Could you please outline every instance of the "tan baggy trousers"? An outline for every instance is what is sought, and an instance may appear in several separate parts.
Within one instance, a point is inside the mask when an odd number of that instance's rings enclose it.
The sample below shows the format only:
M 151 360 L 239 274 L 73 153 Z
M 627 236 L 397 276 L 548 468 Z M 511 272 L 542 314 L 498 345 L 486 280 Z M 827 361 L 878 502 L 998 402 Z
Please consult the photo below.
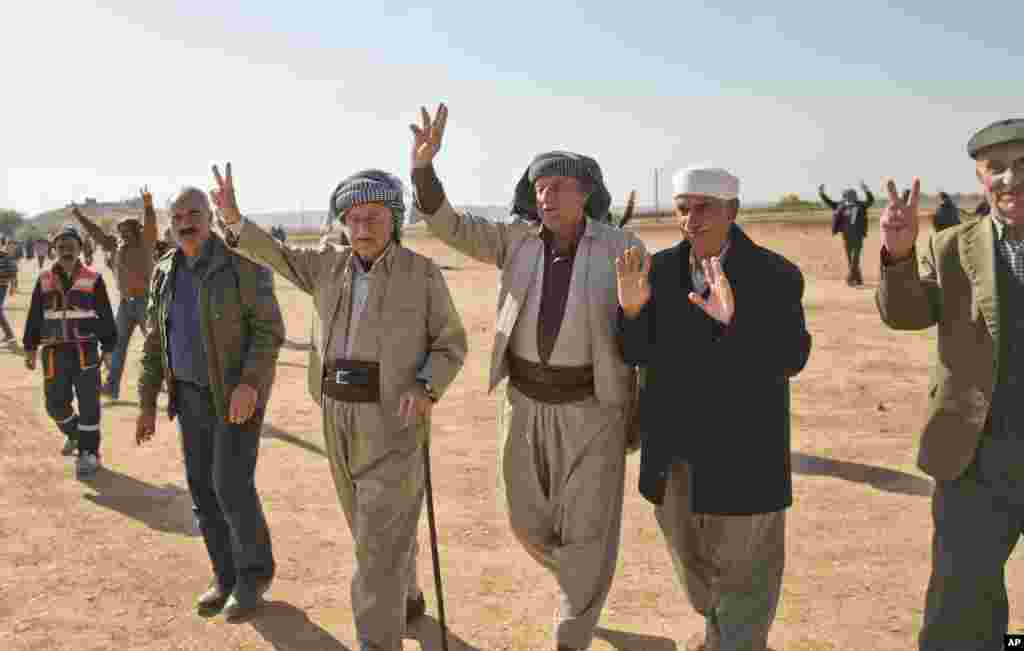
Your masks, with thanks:
M 506 384 L 506 396 L 499 415 L 499 428 L 503 435 L 499 471 L 504 499 L 512 531 L 528 553 L 555 576 L 561 595 L 554 628 L 556 642 L 574 649 L 588 649 L 614 575 L 621 531 L 625 459 L 625 408 L 599 404 L 593 397 L 574 403 L 556 405 L 537 402 Z
M 663 504 L 655 508 L 655 515 L 663 534 L 677 574 L 695 610 L 704 616 L 706 622 L 705 639 L 706 651 L 764 651 L 780 597 L 785 555 L 784 545 L 785 511 L 739 516 L 695 514 L 690 509 L 689 480 L 689 464 L 677 462 L 670 467 Z
M 351 587 L 351 599 L 357 634 L 363 649 L 375 651 L 401 651 L 405 627 L 405 601 L 420 594 L 416 576 L 417 528 L 424 501 L 423 444 L 426 440 L 429 424 L 414 426 L 398 431 L 389 431 L 394 420 L 382 417 L 380 406 L 376 404 L 339 402 L 323 396 L 323 430 L 330 467 L 340 502 L 354 540 L 357 565 Z

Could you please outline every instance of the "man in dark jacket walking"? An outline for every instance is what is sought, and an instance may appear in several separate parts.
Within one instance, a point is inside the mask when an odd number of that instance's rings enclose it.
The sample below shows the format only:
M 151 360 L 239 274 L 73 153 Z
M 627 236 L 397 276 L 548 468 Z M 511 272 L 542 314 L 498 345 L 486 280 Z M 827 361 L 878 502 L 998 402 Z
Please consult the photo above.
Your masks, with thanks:
M 739 181 L 723 169 L 699 167 L 683 170 L 674 177 L 676 213 L 686 224 L 686 240 L 651 257 L 631 249 L 616 261 L 620 309 L 619 336 L 625 361 L 647 370 L 640 402 L 640 422 L 643 435 L 639 491 L 656 506 L 655 514 L 681 581 L 694 608 L 706 618 L 705 632 L 691 640 L 687 650 L 728 651 L 764 651 L 780 596 L 784 559 L 785 509 L 792 504 L 790 456 L 789 379 L 805 367 L 811 344 L 802 306 L 804 283 L 800 270 L 787 259 L 754 243 L 734 222 L 739 206 Z M 679 418 L 679 404 L 693 405 L 684 421 Z
M 860 263 L 864 240 L 867 234 L 868 224 L 868 209 L 874 204 L 874 198 L 866 184 L 862 182 L 861 187 L 865 195 L 865 201 L 859 201 L 856 190 L 851 188 L 844 191 L 842 201 L 837 203 L 826 194 L 824 185 L 819 186 L 819 197 L 833 212 L 832 235 L 842 233 L 848 264 L 847 284 L 851 286 L 863 285 Z
M 170 205 L 176 248 L 156 263 L 150 285 L 150 328 L 145 342 L 139 386 L 141 409 L 135 434 L 139 443 L 151 438 L 155 431 L 157 397 L 162 384 L 167 383 L 169 417 L 177 419 L 185 459 L 186 479 L 215 576 L 210 588 L 197 599 L 197 609 L 209 613 L 222 610 L 228 619 L 242 616 L 261 603 L 276 571 L 269 530 L 254 480 L 265 407 L 273 383 L 277 359 L 285 334 L 282 314 L 270 284 L 256 264 L 232 252 L 210 228 L 213 215 L 206 193 L 196 188 L 184 188 Z
M 83 238 L 73 226 L 67 224 L 53 239 L 58 255 L 57 262 L 49 269 L 44 269 L 36 283 L 26 323 L 23 341 L 27 368 L 35 370 L 38 351 L 41 346 L 47 412 L 67 438 L 62 454 L 71 455 L 77 447 L 76 475 L 80 478 L 92 477 L 100 465 L 99 453 L 100 435 L 99 369 L 100 359 L 98 347 L 103 346 L 102 362 L 109 367 L 112 350 L 117 342 L 117 329 L 102 275 L 79 261 Z M 72 403 L 75 394 L 78 400 L 78 414 L 74 410 Z

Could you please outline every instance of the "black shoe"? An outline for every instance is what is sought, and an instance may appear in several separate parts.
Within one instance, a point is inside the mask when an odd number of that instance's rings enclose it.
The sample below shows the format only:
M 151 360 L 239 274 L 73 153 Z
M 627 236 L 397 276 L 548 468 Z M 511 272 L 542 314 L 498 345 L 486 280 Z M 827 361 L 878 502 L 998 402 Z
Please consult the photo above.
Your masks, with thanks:
M 406 622 L 409 623 L 425 615 L 426 611 L 426 606 L 424 597 L 422 592 L 415 598 L 406 600 Z
M 222 611 L 227 620 L 238 620 L 246 617 L 260 608 L 264 604 L 263 595 L 269 589 L 272 582 L 271 578 L 255 579 L 250 586 L 236 585 L 235 589 L 227 599 Z
M 213 612 L 220 611 L 224 606 L 231 594 L 231 590 L 227 590 L 221 587 L 218 581 L 214 580 L 206 591 L 197 598 L 196 603 L 197 610 L 201 612 Z

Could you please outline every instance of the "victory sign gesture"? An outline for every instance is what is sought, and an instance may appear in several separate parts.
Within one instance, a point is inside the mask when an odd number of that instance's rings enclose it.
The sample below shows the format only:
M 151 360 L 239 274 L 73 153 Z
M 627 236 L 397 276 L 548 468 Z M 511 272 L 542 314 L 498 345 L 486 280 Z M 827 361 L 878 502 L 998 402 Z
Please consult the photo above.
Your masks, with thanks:
M 918 213 L 920 190 L 920 178 L 914 178 L 909 199 L 906 203 L 899 195 L 895 183 L 891 178 L 886 181 L 884 187 L 889 199 L 887 206 L 883 209 L 880 221 L 881 238 L 883 246 L 888 254 L 894 258 L 902 258 L 910 255 L 918 237 L 919 223 L 919 217 Z
M 218 187 L 210 191 L 211 199 L 219 211 L 225 223 L 234 224 L 241 220 L 242 216 L 238 207 L 233 181 L 231 163 L 227 162 L 225 170 L 225 176 L 222 176 L 217 165 L 211 166 Z
M 730 324 L 735 312 L 735 301 L 731 285 L 722 268 L 720 259 L 716 256 L 701 261 L 704 275 L 710 291 L 709 295 L 706 299 L 691 291 L 688 296 L 689 300 L 700 308 L 709 316 L 726 325 Z
M 435 116 L 432 120 L 426 108 L 421 106 L 421 126 L 410 124 L 410 128 L 415 136 L 412 150 L 412 162 L 414 169 L 429 166 L 441 147 L 445 127 L 448 115 L 448 110 L 444 103 L 440 103 Z
M 617 283 L 618 300 L 623 312 L 627 318 L 635 318 L 650 299 L 651 295 L 651 288 L 649 282 L 649 274 L 651 263 L 651 256 L 636 247 L 631 247 L 615 260 Z

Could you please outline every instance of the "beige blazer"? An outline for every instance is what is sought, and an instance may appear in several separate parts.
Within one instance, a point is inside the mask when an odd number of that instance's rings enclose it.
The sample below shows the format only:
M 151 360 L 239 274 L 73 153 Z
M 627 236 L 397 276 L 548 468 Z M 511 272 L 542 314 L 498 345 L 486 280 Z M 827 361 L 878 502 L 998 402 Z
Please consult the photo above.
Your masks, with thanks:
M 363 312 L 359 327 L 361 333 L 373 332 L 379 339 L 381 378 L 381 406 L 396 413 L 401 395 L 415 384 L 419 369 L 429 376 L 434 393 L 440 399 L 463 366 L 468 347 L 466 333 L 440 268 L 431 260 L 397 244 L 390 254 L 390 273 L 382 277 L 384 305 L 380 313 L 370 309 Z M 351 248 L 328 244 L 315 249 L 299 249 L 278 241 L 255 224 L 246 221 L 235 245 L 254 259 L 272 268 L 313 298 L 317 317 L 313 321 L 308 369 L 308 387 L 311 397 L 320 404 L 324 366 L 323 354 L 329 347 L 336 324 L 348 324 L 351 307 Z
M 524 221 L 501 223 L 458 213 L 445 201 L 435 214 L 421 213 L 433 234 L 457 250 L 479 261 L 496 266 L 501 270 L 495 332 L 490 365 L 489 394 L 508 374 L 507 350 L 512 332 L 538 268 L 537 259 L 543 255 L 543 243 L 537 226 Z M 635 370 L 623 361 L 617 341 L 618 300 L 614 260 L 630 247 L 645 248 L 635 234 L 588 218 L 580 247 L 587 247 L 586 296 L 591 330 L 596 399 L 605 404 L 630 406 L 634 397 Z
M 878 310 L 884 323 L 897 330 L 919 330 L 938 324 L 938 343 L 929 384 L 929 404 L 918 455 L 918 466 L 936 479 L 954 479 L 962 473 L 973 459 L 987 418 L 998 373 L 1001 330 L 999 300 L 996 278 L 995 232 L 990 216 L 931 235 L 928 248 L 919 261 L 909 260 L 882 267 L 881 282 L 876 294 Z

